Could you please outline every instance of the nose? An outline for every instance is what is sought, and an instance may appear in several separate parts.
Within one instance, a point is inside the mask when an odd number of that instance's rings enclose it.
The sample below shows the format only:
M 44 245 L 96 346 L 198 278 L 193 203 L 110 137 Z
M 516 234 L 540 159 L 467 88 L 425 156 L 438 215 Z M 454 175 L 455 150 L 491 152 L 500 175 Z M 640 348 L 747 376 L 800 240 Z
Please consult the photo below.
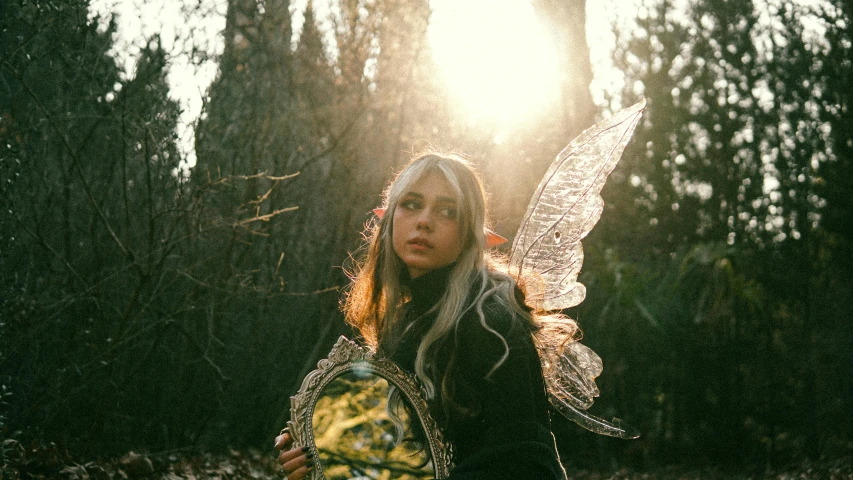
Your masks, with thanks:
M 432 229 L 432 220 L 430 210 L 426 208 L 420 211 L 417 221 L 416 228 L 419 230 L 424 229 L 422 230 L 431 231 Z

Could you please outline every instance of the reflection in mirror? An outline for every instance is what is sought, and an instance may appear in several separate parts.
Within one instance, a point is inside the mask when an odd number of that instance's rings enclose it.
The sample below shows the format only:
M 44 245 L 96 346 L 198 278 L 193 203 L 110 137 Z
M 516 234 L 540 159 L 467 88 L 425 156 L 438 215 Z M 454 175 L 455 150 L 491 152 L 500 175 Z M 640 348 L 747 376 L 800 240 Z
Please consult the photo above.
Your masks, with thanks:
M 342 479 L 416 479 L 435 478 L 434 470 L 419 422 L 413 421 L 412 408 L 400 391 L 385 379 L 368 370 L 354 365 L 352 369 L 335 378 L 322 389 L 315 406 L 311 424 L 314 434 L 315 445 L 325 478 L 329 480 Z
M 325 359 L 319 361 L 315 370 L 306 375 L 298 392 L 291 399 L 291 419 L 286 423 L 295 448 L 307 448 L 317 461 L 305 480 L 341 479 L 396 479 L 447 478 L 452 464 L 452 446 L 446 442 L 432 417 L 416 377 L 400 369 L 394 362 L 378 356 L 367 348 L 341 336 Z

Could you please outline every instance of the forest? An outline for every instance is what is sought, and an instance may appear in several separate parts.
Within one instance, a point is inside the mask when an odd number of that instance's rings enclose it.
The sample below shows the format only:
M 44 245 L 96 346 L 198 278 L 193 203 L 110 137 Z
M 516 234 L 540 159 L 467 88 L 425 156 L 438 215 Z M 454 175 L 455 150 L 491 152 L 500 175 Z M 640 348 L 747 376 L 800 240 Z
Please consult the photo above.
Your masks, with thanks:
M 219 10 L 208 0 L 184 0 L 184 11 L 225 16 L 221 51 L 210 53 L 187 41 L 180 44 L 196 62 L 215 60 L 217 72 L 194 122 L 191 169 L 178 132 L 182 107 L 171 94 L 167 77 L 175 56 L 156 35 L 146 39 L 133 72 L 124 72 L 114 55 L 117 20 L 94 15 L 89 0 L 6 0 L 0 10 L 0 478 L 90 478 L 61 467 L 135 452 L 175 454 L 258 451 L 273 459 L 272 440 L 288 419 L 291 396 L 341 335 L 354 336 L 338 308 L 353 258 L 359 255 L 364 230 L 387 182 L 415 151 L 430 147 L 459 151 L 479 166 L 489 190 L 494 229 L 511 240 L 539 180 L 562 147 L 586 128 L 645 97 L 648 106 L 622 159 L 604 187 L 605 213 L 584 242 L 586 301 L 569 312 L 605 363 L 593 412 L 604 418 L 620 417 L 642 433 L 636 441 L 601 437 L 557 417 L 553 427 L 566 468 L 604 472 L 651 471 L 671 466 L 759 474 L 803 462 L 851 460 L 853 444 L 853 337 L 845 325 L 853 316 L 853 7 L 847 0 L 635 0 L 625 21 L 610 24 L 616 41 L 609 59 L 625 80 L 619 89 L 594 96 L 585 0 L 531 0 L 534 11 L 556 45 L 560 95 L 499 142 L 493 124 L 472 122 L 459 112 L 437 69 L 428 38 L 430 0 L 335 0 L 327 19 L 308 2 L 299 34 L 294 36 L 291 0 L 224 0 Z

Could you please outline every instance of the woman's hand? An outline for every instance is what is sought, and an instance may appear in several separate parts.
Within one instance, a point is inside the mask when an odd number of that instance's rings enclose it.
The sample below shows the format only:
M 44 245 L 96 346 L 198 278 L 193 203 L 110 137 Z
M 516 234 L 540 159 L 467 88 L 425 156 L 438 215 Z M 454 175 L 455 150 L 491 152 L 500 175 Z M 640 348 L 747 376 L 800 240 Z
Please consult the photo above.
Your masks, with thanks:
M 278 457 L 278 461 L 282 466 L 288 480 L 300 480 L 307 476 L 309 472 L 313 467 L 314 461 L 308 447 L 297 448 L 291 449 L 293 440 L 289 432 L 285 428 L 275 440 L 275 448 L 280 451 Z

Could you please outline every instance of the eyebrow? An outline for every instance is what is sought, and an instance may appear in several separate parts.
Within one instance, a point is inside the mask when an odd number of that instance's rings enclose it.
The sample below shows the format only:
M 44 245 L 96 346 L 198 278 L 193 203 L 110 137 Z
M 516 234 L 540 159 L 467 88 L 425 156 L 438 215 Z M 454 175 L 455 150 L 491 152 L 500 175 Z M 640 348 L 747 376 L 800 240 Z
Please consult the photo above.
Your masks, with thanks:
M 441 196 L 436 197 L 437 202 L 442 203 L 456 204 L 458 202 L 452 197 Z M 418 199 L 423 199 L 424 195 L 420 193 L 416 192 L 410 192 L 405 193 L 405 197 L 414 197 Z

